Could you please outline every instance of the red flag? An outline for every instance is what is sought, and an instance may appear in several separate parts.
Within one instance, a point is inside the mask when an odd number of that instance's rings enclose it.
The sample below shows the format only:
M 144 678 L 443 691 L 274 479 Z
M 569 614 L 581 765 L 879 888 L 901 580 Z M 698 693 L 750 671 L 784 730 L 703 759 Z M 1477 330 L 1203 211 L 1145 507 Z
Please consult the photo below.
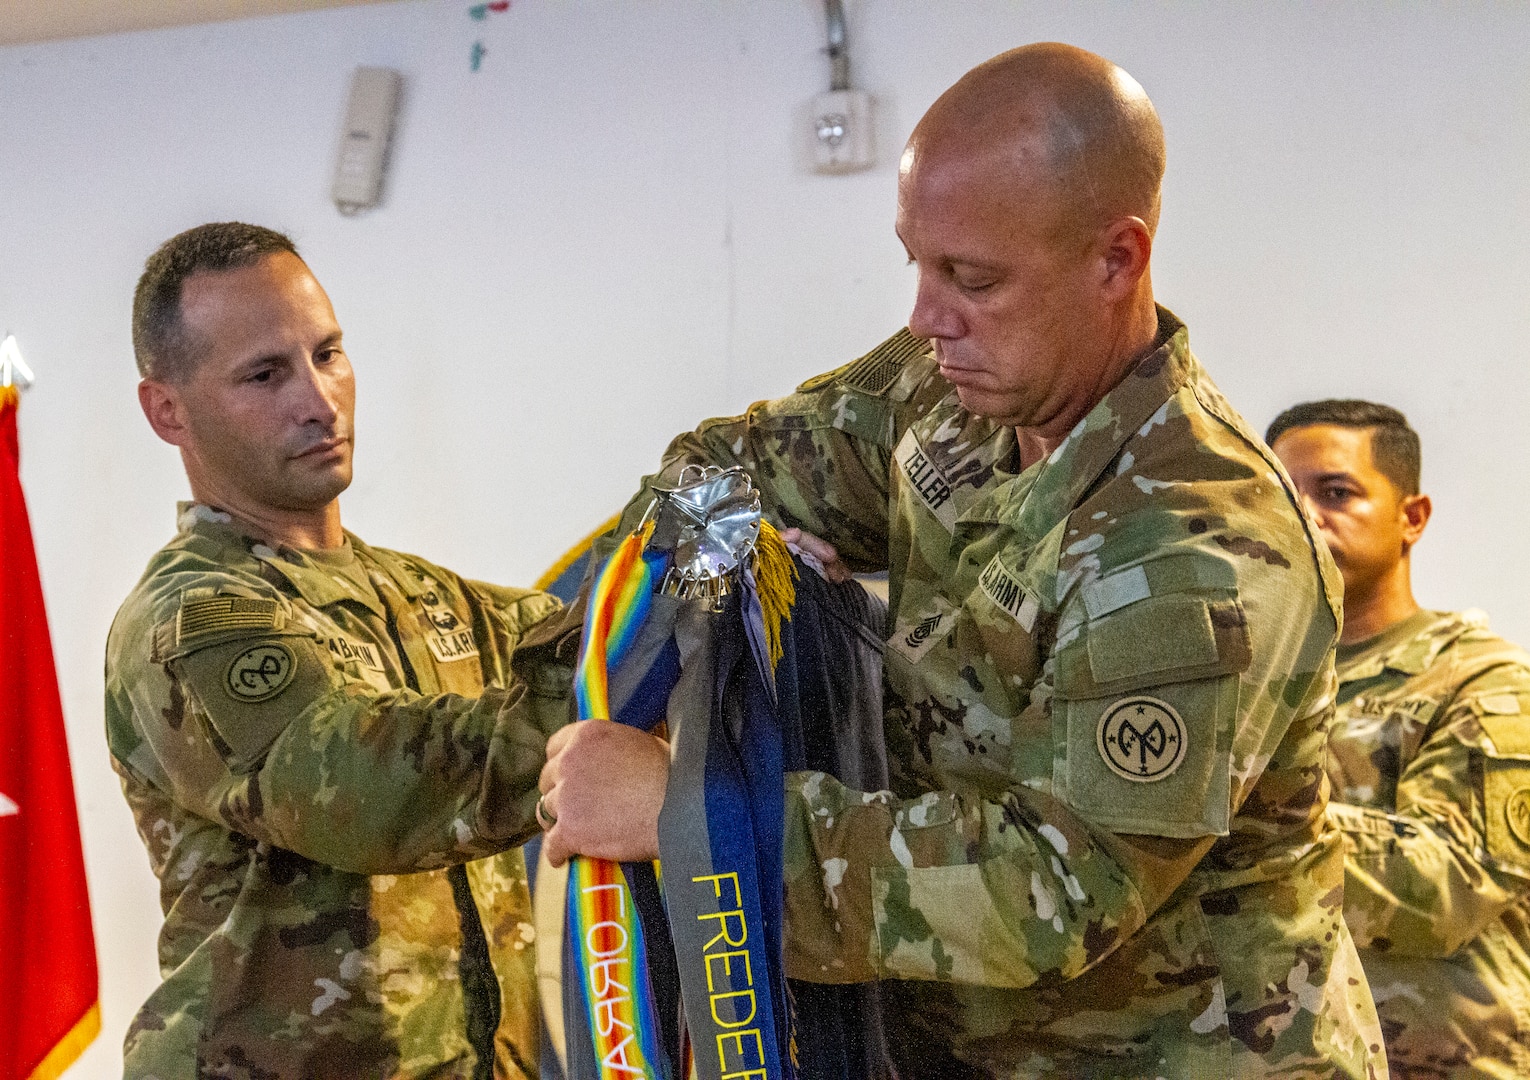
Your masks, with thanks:
M 0 1080 L 52 1080 L 62 1074 L 99 1032 L 98 978 L 89 904 L 63 717 L 31 531 L 18 474 L 17 389 L 0 387 Z

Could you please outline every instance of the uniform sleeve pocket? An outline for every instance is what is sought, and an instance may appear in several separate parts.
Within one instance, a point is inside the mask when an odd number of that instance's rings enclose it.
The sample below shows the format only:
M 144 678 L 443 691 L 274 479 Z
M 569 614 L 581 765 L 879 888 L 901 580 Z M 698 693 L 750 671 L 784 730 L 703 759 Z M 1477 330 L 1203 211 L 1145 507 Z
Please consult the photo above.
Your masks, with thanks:
M 1481 744 L 1483 756 L 1483 801 L 1488 855 L 1499 868 L 1521 877 L 1530 877 L 1530 718 L 1520 712 L 1517 698 L 1512 695 L 1474 704 L 1486 737 Z
M 181 683 L 190 689 L 192 697 L 214 732 L 226 761 L 236 771 L 257 761 L 299 713 L 345 680 L 322 644 L 299 626 L 207 642 L 195 641 L 172 648 L 165 658 Z
M 1054 789 L 1085 818 L 1117 832 L 1184 838 L 1227 834 L 1230 820 L 1229 754 L 1237 716 L 1240 674 L 1252 661 L 1246 624 L 1238 599 L 1214 599 L 1184 594 L 1152 596 L 1086 622 L 1077 638 L 1057 653 L 1053 709 Z

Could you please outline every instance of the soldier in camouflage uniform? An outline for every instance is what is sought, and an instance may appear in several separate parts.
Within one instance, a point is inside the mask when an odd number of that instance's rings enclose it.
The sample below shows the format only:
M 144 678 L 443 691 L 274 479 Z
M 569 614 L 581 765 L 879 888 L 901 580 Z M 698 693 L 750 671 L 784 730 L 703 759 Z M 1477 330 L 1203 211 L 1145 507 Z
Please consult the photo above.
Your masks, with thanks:
M 1219 393 L 1191 352 L 1186 327 L 1153 301 L 1147 268 L 1162 168 L 1161 129 L 1141 88 L 1114 65 L 1063 45 L 1020 48 L 972 71 L 931 109 L 912 136 L 900 177 L 899 233 L 920 273 L 911 326 L 860 359 L 736 417 L 709 421 L 669 447 L 666 474 L 688 461 L 743 466 L 754 478 L 772 515 L 830 541 L 853 567 L 890 571 L 885 708 L 891 792 L 858 792 L 819 772 L 788 777 L 787 946 L 789 975 L 823 982 L 879 980 L 896 1064 L 904 1077 L 1377 1077 L 1387 1075 L 1374 1008 L 1341 912 L 1341 837 L 1326 820 L 1323 763 L 1332 705 L 1339 580 L 1276 460 Z M 581 824 L 598 793 L 577 777 L 599 774 L 577 724 L 554 735 L 542 785 L 560 820 L 546 841 L 553 858 L 593 841 Z M 645 492 L 626 511 L 630 528 L 648 499 Z
M 1430 500 L 1419 492 L 1420 442 L 1400 412 L 1369 402 L 1342 400 L 1301 404 L 1279 416 L 1268 432 L 1337 560 L 1345 585 L 1344 626 L 1338 654 L 1338 712 L 1330 742 L 1328 771 L 1334 793 L 1328 814 L 1343 832 L 1347 855 L 1345 913 L 1375 996 L 1393 1076 L 1409 1078 L 1530 1077 L 1530 654 L 1490 632 L 1482 614 L 1420 610 L 1411 589 L 1410 554 L 1430 518 Z
M 371 547 L 340 528 L 336 496 L 349 483 L 353 381 L 328 300 L 284 236 L 249 225 L 207 225 L 172 239 L 148 263 L 134 306 L 143 408 L 159 435 L 180 446 L 196 502 L 182 505 L 177 536 L 154 557 L 115 619 L 106 650 L 106 723 L 111 754 L 160 885 L 165 920 L 158 947 L 163 981 L 133 1022 L 125 1042 L 126 1076 L 164 1080 L 434 1077 L 538 1077 L 539 1051 L 531 912 L 519 842 L 534 831 L 534 784 L 548 732 L 566 719 L 569 674 L 550 623 L 558 602 L 545 594 L 470 582 L 421 558 Z

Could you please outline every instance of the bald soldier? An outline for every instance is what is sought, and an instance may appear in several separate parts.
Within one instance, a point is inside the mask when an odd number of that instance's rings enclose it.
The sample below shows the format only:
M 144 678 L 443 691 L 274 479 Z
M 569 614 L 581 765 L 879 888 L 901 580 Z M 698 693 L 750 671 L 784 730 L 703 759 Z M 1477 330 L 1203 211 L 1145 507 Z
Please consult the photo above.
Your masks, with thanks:
M 892 790 L 860 793 L 819 772 L 787 777 L 787 973 L 823 983 L 879 980 L 896 1069 L 905 1077 L 1380 1077 L 1386 1070 L 1374 1008 L 1340 909 L 1344 868 L 1340 837 L 1325 817 L 1324 753 L 1332 703 L 1340 582 L 1275 458 L 1209 381 L 1178 318 L 1154 302 L 1149 267 L 1165 159 L 1160 124 L 1142 88 L 1115 64 L 1068 45 L 1040 44 L 1005 53 L 965 75 L 920 120 L 900 164 L 897 231 L 919 273 L 910 325 L 860 359 L 734 418 L 710 420 L 670 445 L 663 472 L 693 461 L 744 467 L 778 521 L 822 536 L 855 568 L 889 571 L 891 615 L 885 658 L 885 728 Z M 616 725 L 575 724 L 552 737 L 541 786 L 556 821 L 548 851 L 652 858 L 659 802 L 618 815 L 601 804 L 617 769 L 639 777 L 666 766 L 662 743 Z M 648 491 L 627 508 L 624 526 L 636 524 Z
M 338 500 L 353 474 L 355 379 L 329 299 L 287 237 L 257 226 L 221 222 L 176 235 L 149 258 L 134 300 L 140 405 L 157 435 L 179 449 L 194 501 L 180 506 L 178 534 L 156 555 L 118 613 L 106 647 L 106 727 L 112 759 L 160 885 L 165 919 L 158 946 L 163 981 L 135 1018 L 124 1042 L 127 1078 L 534 1080 L 540 1073 L 530 905 L 519 841 L 534 833 L 535 784 L 548 731 L 566 719 L 570 671 L 559 662 L 550 622 L 559 605 L 545 594 L 472 582 L 421 558 L 370 546 L 342 528 Z
M 1530 654 L 1489 631 L 1482 613 L 1422 610 L 1411 588 L 1411 555 L 1431 517 L 1431 501 L 1420 490 L 1420 442 L 1402 413 L 1387 406 L 1359 400 L 1328 400 L 1297 405 L 1278 416 L 1267 431 L 1338 564 L 1344 580 L 1344 626 L 1337 657 L 1338 707 L 1327 764 L 1334 797 L 1328 812 L 1344 834 L 1347 854 L 1345 913 L 1375 996 L 1393 1077 L 1416 1079 L 1530 1077 Z

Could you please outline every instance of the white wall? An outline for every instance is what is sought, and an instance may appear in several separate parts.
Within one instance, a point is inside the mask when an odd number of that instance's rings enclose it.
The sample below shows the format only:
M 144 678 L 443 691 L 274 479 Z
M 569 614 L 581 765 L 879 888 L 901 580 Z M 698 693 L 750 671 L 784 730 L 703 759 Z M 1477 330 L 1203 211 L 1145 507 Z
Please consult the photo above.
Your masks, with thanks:
M 0 50 L 0 330 L 13 329 L 40 379 L 22 407 L 24 465 L 73 747 L 100 944 L 106 1033 L 71 1077 L 115 1075 L 125 1024 L 154 981 L 155 888 L 105 756 L 99 670 L 108 620 L 151 552 L 168 538 L 184 485 L 173 452 L 154 440 L 136 409 L 128 327 L 130 293 L 143 259 L 166 236 L 207 219 L 243 218 L 291 230 L 334 300 L 360 379 L 358 479 L 343 503 L 348 524 L 373 542 L 419 551 L 473 576 L 525 583 L 623 500 L 673 432 L 857 355 L 902 323 L 913 285 L 891 228 L 896 152 L 923 108 L 967 67 L 1008 46 L 1042 38 L 1072 41 L 1121 61 L 1155 97 L 1168 131 L 1170 163 L 1156 274 L 1159 296 L 1189 322 L 1198 354 L 1257 426 L 1293 400 L 1353 393 L 1399 404 L 1421 430 L 1438 515 L 1417 560 L 1421 600 L 1432 606 L 1484 605 L 1506 633 L 1530 641 L 1530 541 L 1524 523 L 1530 252 L 1530 6 L 1503 4 L 1017 2 L 1013 0 L 850 0 L 855 80 L 878 95 L 883 151 L 874 172 L 832 179 L 804 173 L 788 123 L 828 78 L 817 0 L 517 1 L 509 12 L 474 23 L 463 2 L 415 2 Z M 340 219 L 325 195 L 349 73 L 359 63 L 399 67 L 409 83 L 387 207 L 359 220 Z M 469 71 L 469 48 L 480 38 L 489 50 L 478 73 Z

